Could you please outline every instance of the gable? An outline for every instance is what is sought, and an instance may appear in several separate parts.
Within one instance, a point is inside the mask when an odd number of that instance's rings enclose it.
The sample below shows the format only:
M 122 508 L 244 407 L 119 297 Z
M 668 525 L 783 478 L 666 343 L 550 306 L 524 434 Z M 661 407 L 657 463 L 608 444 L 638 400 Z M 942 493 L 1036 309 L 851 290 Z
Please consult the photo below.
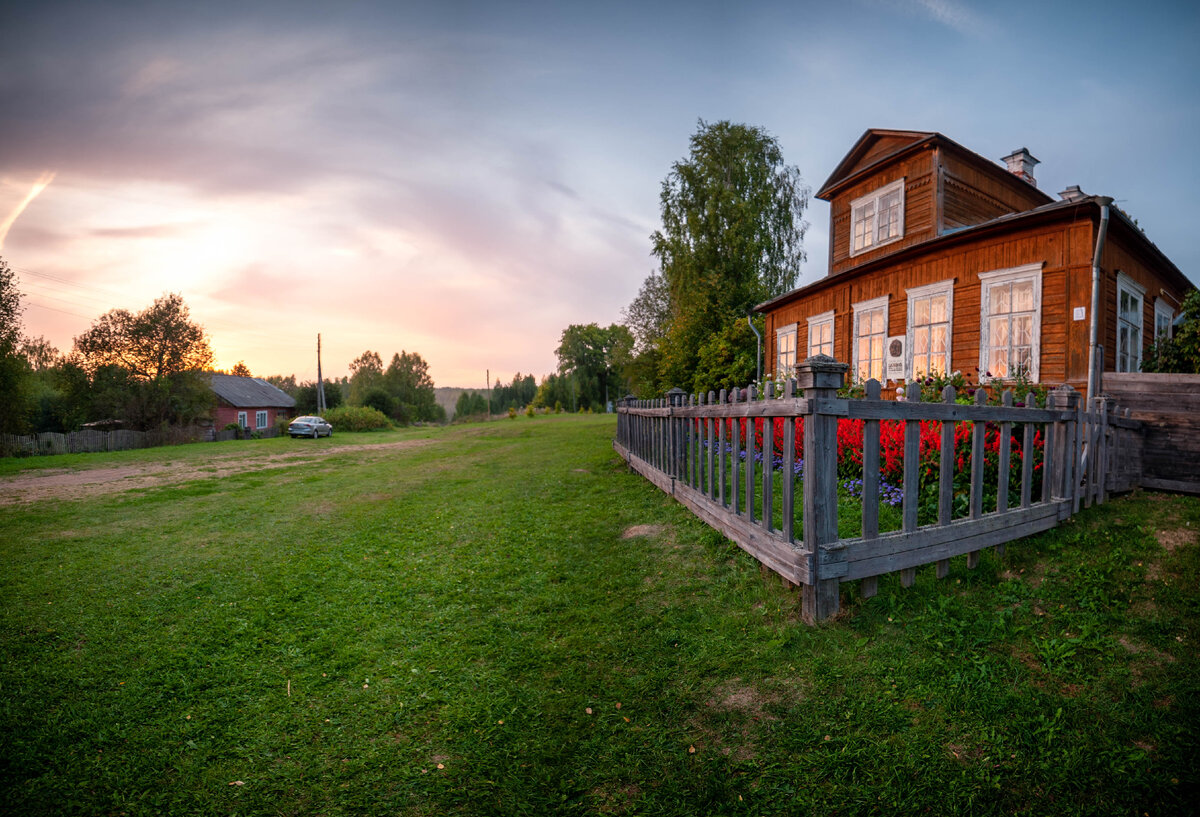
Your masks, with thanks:
M 886 159 L 913 148 L 937 136 L 936 132 L 929 132 L 870 129 L 863 134 L 830 175 L 815 196 L 820 199 L 827 200 L 832 190 L 842 183 Z

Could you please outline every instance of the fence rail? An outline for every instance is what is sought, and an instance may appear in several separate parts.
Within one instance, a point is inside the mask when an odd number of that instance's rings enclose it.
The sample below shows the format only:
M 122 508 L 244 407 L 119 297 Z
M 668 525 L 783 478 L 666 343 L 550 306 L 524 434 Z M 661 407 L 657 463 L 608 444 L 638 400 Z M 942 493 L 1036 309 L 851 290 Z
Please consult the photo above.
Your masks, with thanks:
M 1052 391 L 1046 408 L 1036 408 L 1032 395 L 1003 394 L 1001 405 L 985 405 L 986 391 L 977 390 L 973 405 L 959 405 L 954 388 L 947 387 L 940 402 L 921 402 L 919 387 L 911 385 L 903 402 L 881 401 L 879 382 L 868 381 L 866 399 L 837 398 L 847 367 L 825 356 L 807 359 L 779 395 L 770 383 L 762 395 L 751 389 L 692 396 L 676 390 L 660 401 L 621 400 L 614 448 L 636 470 L 782 577 L 802 588 L 802 616 L 810 622 L 830 617 L 838 611 L 840 581 L 861 580 L 863 596 L 875 594 L 879 575 L 899 571 L 903 586 L 912 585 L 917 567 L 934 563 L 939 578 L 948 574 L 950 558 L 964 554 L 973 568 L 982 550 L 1051 528 L 1086 504 L 1105 501 L 1108 490 L 1126 490 L 1137 483 L 1130 469 L 1140 456 L 1140 425 L 1102 399 L 1085 412 L 1080 394 L 1067 386 Z M 899 486 L 887 485 L 881 477 L 881 453 L 887 454 L 886 473 L 902 472 Z M 839 457 L 845 474 L 847 457 L 862 478 L 839 481 Z M 881 531 L 881 509 L 890 505 L 890 529 Z M 851 493 L 862 503 L 846 501 Z

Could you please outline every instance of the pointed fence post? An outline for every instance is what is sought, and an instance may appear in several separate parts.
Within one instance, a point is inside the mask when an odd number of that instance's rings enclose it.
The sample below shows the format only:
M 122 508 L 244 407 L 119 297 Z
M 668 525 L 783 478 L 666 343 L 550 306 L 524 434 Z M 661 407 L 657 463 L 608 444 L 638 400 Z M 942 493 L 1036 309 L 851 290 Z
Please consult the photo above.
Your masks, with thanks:
M 797 386 L 803 389 L 811 411 L 805 423 L 804 438 L 805 467 L 804 486 L 803 542 L 810 555 L 809 583 L 803 587 L 802 616 L 808 623 L 826 619 L 839 611 L 839 577 L 845 574 L 844 556 L 835 549 L 826 549 L 838 542 L 837 485 L 837 416 L 821 413 L 821 402 L 835 399 L 849 365 L 820 354 L 797 365 Z
M 668 402 L 670 410 L 667 421 L 669 428 L 669 444 L 670 450 L 669 457 L 670 469 L 669 476 L 679 480 L 683 475 L 684 442 L 683 437 L 683 421 L 676 416 L 676 409 L 683 407 L 686 394 L 682 389 L 676 387 L 667 392 Z
M 1048 397 L 1047 403 L 1050 408 L 1068 413 L 1066 419 L 1056 421 L 1052 427 L 1053 434 L 1052 449 L 1048 446 L 1044 460 L 1054 470 L 1043 478 L 1051 479 L 1050 499 L 1055 500 L 1074 500 L 1076 493 L 1078 448 L 1076 442 L 1076 424 L 1081 395 L 1070 386 L 1063 385 L 1055 388 Z M 1070 507 L 1062 517 L 1071 515 L 1075 509 Z

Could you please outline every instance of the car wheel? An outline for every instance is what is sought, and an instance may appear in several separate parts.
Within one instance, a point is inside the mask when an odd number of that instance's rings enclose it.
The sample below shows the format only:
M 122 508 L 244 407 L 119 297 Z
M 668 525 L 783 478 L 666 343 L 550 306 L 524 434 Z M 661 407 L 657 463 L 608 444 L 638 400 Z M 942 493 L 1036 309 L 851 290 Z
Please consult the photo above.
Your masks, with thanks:
M 312 434 L 312 438 L 314 439 L 318 439 L 319 435 L 319 433 L 318 429 L 314 428 Z

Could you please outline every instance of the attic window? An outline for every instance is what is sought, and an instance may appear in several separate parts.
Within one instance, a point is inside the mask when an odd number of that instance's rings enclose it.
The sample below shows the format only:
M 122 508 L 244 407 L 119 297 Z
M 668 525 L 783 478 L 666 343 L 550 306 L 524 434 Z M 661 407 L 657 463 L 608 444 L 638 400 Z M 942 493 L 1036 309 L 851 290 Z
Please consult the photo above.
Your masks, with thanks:
M 851 202 L 852 229 L 850 255 L 853 256 L 902 238 L 904 230 L 904 203 L 905 179 L 902 178 Z

